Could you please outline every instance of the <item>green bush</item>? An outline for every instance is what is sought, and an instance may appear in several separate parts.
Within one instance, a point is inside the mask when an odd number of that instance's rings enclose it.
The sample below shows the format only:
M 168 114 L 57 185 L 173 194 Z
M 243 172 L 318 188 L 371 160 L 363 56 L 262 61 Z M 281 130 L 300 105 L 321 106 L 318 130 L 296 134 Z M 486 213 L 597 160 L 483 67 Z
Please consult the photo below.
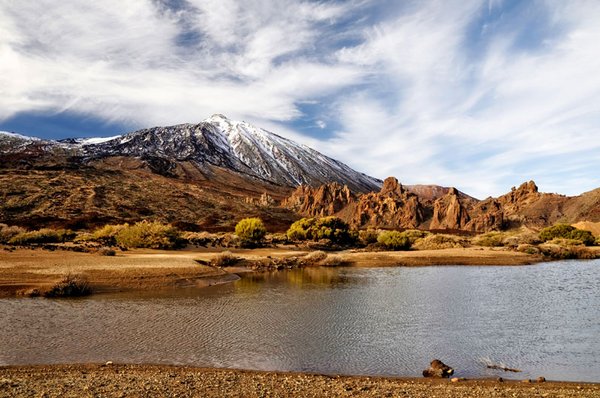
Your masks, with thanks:
M 24 228 L 16 226 L 9 226 L 5 224 L 0 224 L 0 243 L 7 243 L 15 236 L 27 232 Z
M 247 218 L 242 220 L 235 226 L 235 233 L 240 239 L 243 246 L 256 246 L 262 243 L 267 232 L 265 226 L 260 218 Z
M 37 230 L 18 233 L 8 241 L 9 244 L 18 245 L 37 244 L 46 243 L 61 243 L 72 240 L 76 235 L 73 231 L 62 229 L 55 230 L 46 228 Z
M 591 232 L 585 230 L 581 230 L 567 224 L 556 224 L 556 225 L 542 229 L 539 234 L 540 239 L 545 242 L 552 240 L 556 238 L 571 239 L 575 239 L 581 241 L 584 245 L 589 246 L 594 245 L 595 239 Z
M 337 244 L 346 244 L 355 242 L 357 235 L 352 231 L 350 231 L 348 224 L 339 218 L 335 217 L 324 217 L 322 218 L 304 218 L 293 223 L 287 232 L 288 238 L 291 240 L 301 241 L 308 240 L 317 241 L 325 239 Z
M 133 224 L 135 225 L 124 224 L 115 237 L 116 243 L 120 246 L 131 248 L 173 249 L 182 245 L 184 240 L 181 237 L 180 232 L 177 228 L 155 221 L 143 221 Z
M 398 231 L 384 231 L 380 233 L 377 239 L 378 243 L 388 250 L 409 250 L 411 245 L 410 240 L 407 236 L 402 233 Z

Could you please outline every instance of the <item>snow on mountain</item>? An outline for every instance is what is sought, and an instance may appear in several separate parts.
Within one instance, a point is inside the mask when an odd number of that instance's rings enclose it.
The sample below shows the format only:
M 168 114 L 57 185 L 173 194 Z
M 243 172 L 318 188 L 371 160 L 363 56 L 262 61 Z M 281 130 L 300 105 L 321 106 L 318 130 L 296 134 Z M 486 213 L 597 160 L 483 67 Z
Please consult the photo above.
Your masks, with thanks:
M 292 187 L 305 184 L 314 186 L 332 182 L 347 184 L 352 190 L 362 192 L 378 190 L 381 185 L 381 181 L 358 172 L 346 165 L 322 154 L 315 150 L 244 122 L 232 121 L 222 115 L 216 114 L 198 124 L 184 124 L 166 127 L 157 127 L 140 130 L 117 137 L 85 139 L 71 139 L 48 142 L 75 150 L 83 157 L 92 158 L 111 156 L 157 157 L 175 161 L 190 161 L 200 166 L 211 165 L 226 168 L 277 184 Z

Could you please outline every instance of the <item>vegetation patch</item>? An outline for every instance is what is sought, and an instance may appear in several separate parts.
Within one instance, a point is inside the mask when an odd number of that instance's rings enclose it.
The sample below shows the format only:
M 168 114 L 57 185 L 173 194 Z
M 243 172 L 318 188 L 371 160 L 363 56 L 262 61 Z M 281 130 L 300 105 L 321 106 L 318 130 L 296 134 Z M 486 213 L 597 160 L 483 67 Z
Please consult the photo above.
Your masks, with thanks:
M 72 275 L 70 274 L 66 276 L 59 282 L 43 293 L 43 296 L 49 298 L 78 297 L 85 296 L 91 294 L 92 290 L 85 278 L 79 275 Z
M 230 251 L 225 251 L 215 256 L 210 262 L 210 265 L 214 267 L 227 267 L 232 266 L 236 264 L 242 260 L 240 257 L 236 256 Z
M 9 239 L 8 243 L 14 245 L 42 244 L 45 243 L 63 243 L 72 240 L 76 235 L 73 231 L 62 229 L 55 230 L 53 229 L 44 228 L 42 229 L 18 233 Z
M 11 239 L 17 235 L 25 233 L 26 231 L 24 228 L 16 226 L 9 226 L 5 224 L 0 224 L 0 243 L 8 243 Z
M 585 246 L 590 246 L 595 244 L 595 238 L 590 231 L 578 229 L 570 225 L 566 224 L 556 224 L 556 225 L 542 229 L 539 234 L 540 239 L 544 242 L 550 241 L 557 238 L 578 240 L 582 242 Z
M 134 224 L 135 225 L 124 224 L 115 237 L 117 245 L 129 248 L 173 249 L 182 246 L 185 242 L 181 237 L 181 233 L 177 228 L 155 221 L 142 221 Z
M 443 234 L 430 234 L 423 238 L 417 239 L 413 247 L 419 250 L 434 250 L 454 248 L 460 248 L 469 247 L 469 241 L 463 237 L 451 235 Z
M 410 238 L 403 233 L 396 231 L 384 231 L 379 234 L 377 240 L 378 244 L 384 248 L 388 250 L 392 250 L 396 251 L 401 250 L 409 250 L 411 246 Z
M 551 243 L 544 243 L 546 244 L 539 245 L 539 249 L 542 254 L 547 257 L 554 259 L 594 259 L 599 258 L 599 254 L 593 251 L 582 245 L 572 245 L 568 246 Z
M 247 247 L 255 247 L 260 246 L 263 242 L 267 232 L 265 226 L 260 218 L 246 218 L 237 223 L 235 230 L 235 234 L 239 237 L 242 246 Z
M 327 240 L 334 244 L 352 244 L 356 242 L 357 238 L 357 234 L 350 231 L 349 225 L 338 217 L 325 217 L 321 218 L 303 218 L 293 223 L 287 232 L 288 239 L 295 241 L 304 241 L 308 240 L 313 241 Z

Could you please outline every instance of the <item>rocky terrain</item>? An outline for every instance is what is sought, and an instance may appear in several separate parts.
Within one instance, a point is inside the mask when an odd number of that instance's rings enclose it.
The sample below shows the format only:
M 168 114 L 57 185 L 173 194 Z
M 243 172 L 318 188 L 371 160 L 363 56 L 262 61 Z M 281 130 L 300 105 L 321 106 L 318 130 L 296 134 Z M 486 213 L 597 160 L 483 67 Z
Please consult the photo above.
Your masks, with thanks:
M 347 166 L 316 151 L 244 122 L 232 121 L 221 115 L 214 115 L 201 123 L 144 129 L 121 136 L 99 139 L 44 140 L 11 133 L 0 133 L 0 222 L 33 228 L 46 227 L 91 228 L 108 223 L 134 222 L 143 219 L 154 219 L 175 224 L 186 230 L 230 231 L 239 219 L 251 216 L 261 217 L 271 231 L 284 231 L 298 217 L 338 216 L 357 228 L 375 228 L 396 229 L 415 228 L 453 231 L 482 232 L 525 226 L 538 229 L 559 222 L 600 222 L 600 188 L 574 197 L 539 192 L 534 182 L 528 182 L 500 197 L 478 200 L 454 188 L 434 185 L 403 185 L 392 176 L 384 182 L 355 171 Z

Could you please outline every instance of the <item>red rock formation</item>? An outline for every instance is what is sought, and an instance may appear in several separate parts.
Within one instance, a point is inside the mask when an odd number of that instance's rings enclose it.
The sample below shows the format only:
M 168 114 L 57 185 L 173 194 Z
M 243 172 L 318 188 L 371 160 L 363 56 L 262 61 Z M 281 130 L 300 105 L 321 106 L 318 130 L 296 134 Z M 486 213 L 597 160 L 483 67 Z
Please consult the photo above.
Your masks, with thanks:
M 433 230 L 438 229 L 463 229 L 470 219 L 466 209 L 462 204 L 460 198 L 459 200 L 458 191 L 454 188 L 450 188 L 446 195 L 436 200 L 434 204 L 433 215 L 429 228 Z
M 350 223 L 357 227 L 400 228 L 415 228 L 419 226 L 423 220 L 423 208 L 417 196 L 406 191 L 396 178 L 392 177 L 388 177 L 384 182 L 382 189 L 379 193 L 370 193 L 360 196 L 356 204 Z
M 342 186 L 337 183 L 329 183 L 316 188 L 308 186 L 299 186 L 292 194 L 292 195 L 283 202 L 283 206 L 293 210 L 302 215 L 308 217 L 321 217 L 333 215 L 347 206 L 355 200 L 355 197 L 346 185 Z
M 490 198 L 475 205 L 469 212 L 471 216 L 471 219 L 462 229 L 475 232 L 486 232 L 494 230 L 502 230 L 504 226 L 504 215 L 501 204 L 495 199 Z

